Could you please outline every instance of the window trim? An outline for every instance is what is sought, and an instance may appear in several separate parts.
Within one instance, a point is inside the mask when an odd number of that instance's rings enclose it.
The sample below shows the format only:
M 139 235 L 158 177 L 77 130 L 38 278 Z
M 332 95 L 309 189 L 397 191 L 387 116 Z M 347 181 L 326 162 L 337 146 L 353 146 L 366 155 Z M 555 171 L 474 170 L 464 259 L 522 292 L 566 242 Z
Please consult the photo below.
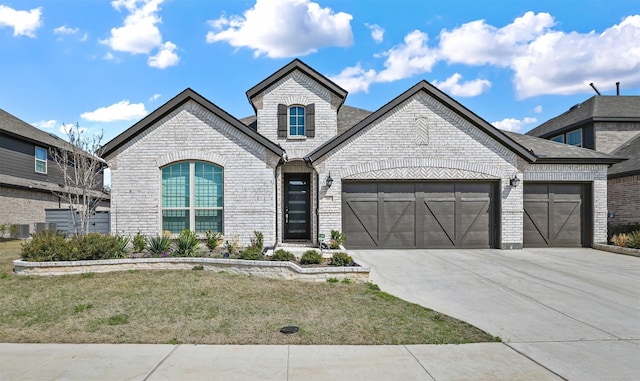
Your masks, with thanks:
M 188 229 L 194 232 L 200 236 L 205 234 L 205 232 L 196 232 L 196 211 L 201 210 L 217 210 L 221 212 L 221 224 L 220 233 L 224 234 L 224 215 L 225 195 L 224 185 L 225 181 L 224 174 L 224 167 L 216 163 L 200 160 L 184 160 L 182 161 L 172 162 L 160 168 L 160 200 L 159 204 L 160 210 L 160 231 L 163 232 L 164 230 L 163 212 L 173 210 L 186 210 L 189 214 Z M 163 207 L 163 194 L 162 173 L 164 169 L 176 165 L 183 164 L 188 162 L 189 166 L 189 206 L 185 207 Z M 196 207 L 196 184 L 195 167 L 196 163 L 202 163 L 222 169 L 222 180 L 220 184 L 222 191 L 222 206 L 216 207 Z M 179 233 L 172 232 L 171 236 L 178 236 Z
M 48 170 L 48 153 L 46 149 L 42 147 L 36 146 L 35 145 L 34 152 L 34 170 L 36 173 L 43 174 L 47 174 Z M 45 159 L 43 160 L 38 158 L 38 150 L 40 150 L 44 151 Z M 39 171 L 38 168 L 38 163 L 40 162 L 44 162 L 44 171 Z
M 307 129 L 307 117 L 306 106 L 298 104 L 295 104 L 287 106 L 287 139 L 299 139 L 303 140 L 306 139 Z M 303 113 L 303 117 L 302 134 L 291 134 L 291 110 L 294 108 L 301 108 Z M 300 127 L 296 124 L 296 128 L 297 132 Z

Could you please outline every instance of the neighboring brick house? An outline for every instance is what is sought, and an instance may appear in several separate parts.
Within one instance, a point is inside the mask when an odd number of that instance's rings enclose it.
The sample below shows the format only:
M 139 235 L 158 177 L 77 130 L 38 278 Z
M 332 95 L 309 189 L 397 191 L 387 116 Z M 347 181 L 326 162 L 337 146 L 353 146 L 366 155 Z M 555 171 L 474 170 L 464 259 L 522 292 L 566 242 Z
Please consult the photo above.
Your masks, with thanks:
M 44 223 L 46 219 L 45 209 L 69 208 L 69 204 L 53 193 L 61 190 L 60 184 L 64 182 L 62 174 L 53 160 L 50 149 L 71 149 L 70 144 L 56 136 L 40 130 L 35 127 L 0 109 L 0 224 L 16 224 L 29 225 L 29 231 L 34 232 L 34 223 Z M 108 195 L 102 195 L 106 200 L 103 204 L 108 208 Z
M 605 153 L 628 160 L 612 165 L 608 170 L 608 207 L 610 224 L 640 224 L 640 96 L 606 96 L 596 95 L 580 104 L 574 106 L 564 113 L 531 130 L 527 134 L 572 145 L 576 145 Z
M 112 230 L 126 234 L 159 235 L 164 229 L 176 234 L 185 227 L 202 233 L 208 229 L 220 231 L 228 238 L 237 234 L 245 245 L 256 230 L 264 233 L 265 244 L 296 243 L 317 244 L 319 233 L 328 236 L 331 230 L 343 231 L 348 237 L 347 248 L 520 248 L 524 246 L 586 246 L 606 241 L 606 167 L 621 160 L 613 156 L 531 137 L 502 132 L 423 80 L 373 113 L 343 105 L 348 92 L 297 59 L 245 92 L 257 115 L 239 121 L 189 88 L 106 144 L 103 156 L 112 172 Z

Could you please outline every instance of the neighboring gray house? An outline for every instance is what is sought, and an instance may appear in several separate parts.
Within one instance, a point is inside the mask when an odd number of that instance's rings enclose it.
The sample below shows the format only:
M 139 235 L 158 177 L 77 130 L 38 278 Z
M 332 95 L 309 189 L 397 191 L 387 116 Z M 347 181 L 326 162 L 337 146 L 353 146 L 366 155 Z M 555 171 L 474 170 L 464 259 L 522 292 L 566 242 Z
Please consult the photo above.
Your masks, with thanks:
M 51 155 L 50 149 L 67 149 L 71 147 L 69 143 L 52 134 L 40 130 L 35 127 L 0 109 L 0 224 L 19 224 L 28 225 L 33 233 L 35 223 L 44 223 L 46 219 L 45 209 L 65 209 L 70 206 L 52 192 L 61 190 L 59 183 L 63 183 L 63 178 Z M 103 204 L 108 208 L 108 195 L 103 195 L 107 199 Z
M 629 159 L 613 165 L 608 170 L 608 209 L 610 213 L 609 222 L 613 224 L 626 224 L 633 223 L 640 224 L 640 96 L 606 96 L 596 95 L 580 104 L 573 106 L 566 112 L 529 131 L 526 134 L 590 149 Z
M 257 115 L 241 122 L 189 88 L 106 144 L 104 154 L 112 173 L 111 231 L 129 234 L 157 235 L 167 230 L 174 234 L 187 227 L 200 233 L 210 229 L 223 232 L 228 239 L 236 234 L 245 245 L 256 229 L 264 234 L 265 244 L 296 243 L 317 244 L 318 236 L 337 229 L 346 233 L 348 248 L 520 248 L 524 246 L 586 246 L 606 241 L 606 176 L 608 165 L 621 161 L 614 156 L 531 137 L 502 132 L 423 80 L 373 113 L 343 105 L 348 92 L 297 59 L 247 91 L 247 96 Z

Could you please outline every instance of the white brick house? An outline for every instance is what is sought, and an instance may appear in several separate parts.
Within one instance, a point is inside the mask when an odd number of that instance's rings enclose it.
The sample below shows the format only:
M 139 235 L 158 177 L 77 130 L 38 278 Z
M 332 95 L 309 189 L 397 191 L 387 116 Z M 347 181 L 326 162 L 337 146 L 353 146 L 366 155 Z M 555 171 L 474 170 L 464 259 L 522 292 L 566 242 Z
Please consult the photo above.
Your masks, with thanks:
M 612 156 L 527 136 L 502 132 L 423 80 L 373 113 L 343 105 L 347 92 L 300 61 L 296 59 L 246 92 L 257 114 L 240 122 L 189 88 L 105 145 L 105 157 L 112 171 L 111 212 L 113 231 L 130 234 L 158 235 L 165 229 L 176 233 L 185 227 L 200 233 L 208 229 L 219 230 L 228 237 L 237 233 L 245 244 L 255 230 L 263 232 L 266 245 L 291 242 L 317 244 L 317 236 L 337 229 L 348 234 L 347 248 L 446 248 L 453 247 L 514 249 L 526 246 L 586 246 L 606 241 L 606 178 L 608 165 L 621 161 Z

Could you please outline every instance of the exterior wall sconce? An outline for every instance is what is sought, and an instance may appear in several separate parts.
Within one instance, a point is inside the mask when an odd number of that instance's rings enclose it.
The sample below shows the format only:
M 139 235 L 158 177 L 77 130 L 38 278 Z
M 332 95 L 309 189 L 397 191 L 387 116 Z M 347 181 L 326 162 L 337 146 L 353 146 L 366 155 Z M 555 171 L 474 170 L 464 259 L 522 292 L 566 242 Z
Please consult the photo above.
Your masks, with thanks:
M 521 180 L 521 179 L 517 177 L 517 173 L 514 173 L 512 177 L 510 178 L 509 183 L 510 186 L 515 188 L 516 187 L 520 184 Z
M 333 180 L 331 176 L 330 175 L 330 171 L 329 174 L 326 180 L 326 184 L 327 188 L 330 188 L 332 186 L 333 182 Z

